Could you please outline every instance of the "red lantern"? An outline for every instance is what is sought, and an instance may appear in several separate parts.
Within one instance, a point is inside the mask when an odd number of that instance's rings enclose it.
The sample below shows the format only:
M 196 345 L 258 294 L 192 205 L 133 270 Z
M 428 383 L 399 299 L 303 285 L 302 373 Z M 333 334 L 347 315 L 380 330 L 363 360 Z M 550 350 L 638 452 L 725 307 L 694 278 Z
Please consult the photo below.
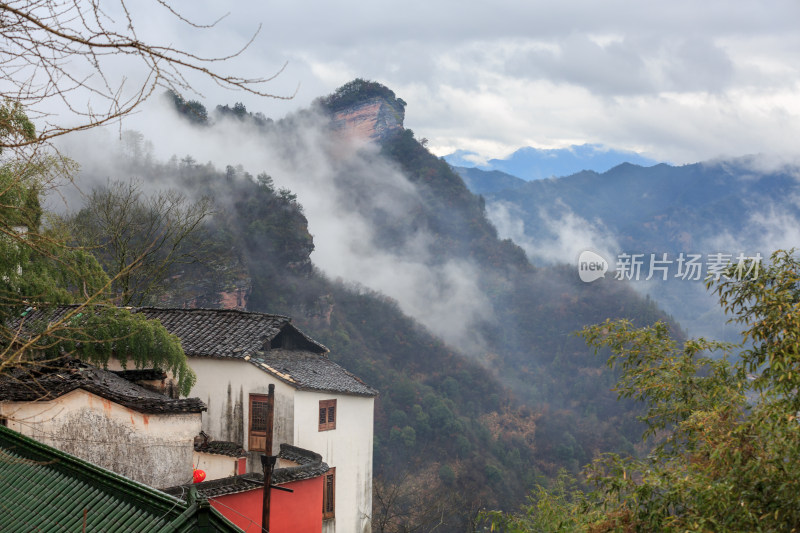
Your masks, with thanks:
M 198 469 L 194 469 L 193 474 L 193 482 L 195 483 L 199 483 L 203 481 L 205 479 L 206 475 L 205 471 Z

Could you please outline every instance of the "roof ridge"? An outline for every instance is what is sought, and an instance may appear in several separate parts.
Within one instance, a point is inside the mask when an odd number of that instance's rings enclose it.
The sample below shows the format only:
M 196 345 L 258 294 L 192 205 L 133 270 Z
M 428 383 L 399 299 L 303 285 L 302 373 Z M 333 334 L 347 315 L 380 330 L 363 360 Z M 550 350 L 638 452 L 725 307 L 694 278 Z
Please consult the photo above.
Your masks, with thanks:
M 207 312 L 218 314 L 236 314 L 248 316 L 277 318 L 286 320 L 292 323 L 292 318 L 285 315 L 252 311 L 248 311 L 236 309 L 195 307 L 191 308 L 165 307 L 154 306 L 140 306 L 127 308 L 134 312 L 145 311 L 188 312 L 186 313 Z
M 273 472 L 272 483 L 278 485 L 320 476 L 330 470 L 330 466 L 322 460 L 322 456 L 316 452 L 281 442 L 278 457 L 294 462 L 301 455 L 307 462 L 294 466 L 276 468 Z M 263 474 L 258 472 L 251 472 L 242 474 L 215 479 L 194 484 L 186 484 L 165 488 L 164 491 L 173 494 L 183 491 L 189 487 L 195 487 L 200 495 L 208 498 L 262 488 L 264 481 Z
M 166 394 L 148 389 L 109 370 L 73 358 L 65 359 L 59 366 L 30 367 L 23 373 L 10 374 L 0 378 L 0 383 L 5 385 L 0 397 L 12 401 L 32 401 L 39 400 L 50 401 L 80 389 L 141 413 L 150 414 L 161 414 L 199 412 L 207 410 L 205 403 L 198 397 L 180 398 L 172 398 Z M 46 371 L 37 376 L 32 375 L 42 368 Z M 25 387 L 21 393 L 16 387 Z

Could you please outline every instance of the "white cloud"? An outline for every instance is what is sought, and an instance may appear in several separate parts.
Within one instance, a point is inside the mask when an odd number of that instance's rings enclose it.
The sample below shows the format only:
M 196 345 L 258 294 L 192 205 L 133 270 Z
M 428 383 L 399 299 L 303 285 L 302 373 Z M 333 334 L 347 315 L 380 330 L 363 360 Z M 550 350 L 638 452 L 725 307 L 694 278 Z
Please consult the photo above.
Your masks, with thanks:
M 269 76 L 288 60 L 288 69 L 269 86 L 276 94 L 291 94 L 300 86 L 297 97 L 290 101 L 263 99 L 249 94 L 223 91 L 207 79 L 189 74 L 188 78 L 209 106 L 242 101 L 250 109 L 278 118 L 358 75 L 385 83 L 408 102 L 407 125 L 428 139 L 439 155 L 458 148 L 476 151 L 486 158 L 504 155 L 521 146 L 558 147 L 586 142 L 645 152 L 650 157 L 684 164 L 724 155 L 795 152 L 794 140 L 800 136 L 800 105 L 796 96 L 800 81 L 800 37 L 796 30 L 800 4 L 792 0 L 779 0 L 771 3 L 679 0 L 659 3 L 619 0 L 600 2 L 586 0 L 529 2 L 405 2 L 270 3 L 240 0 L 222 9 L 217 1 L 204 0 L 193 3 L 185 15 L 204 24 L 230 11 L 230 15 L 208 30 L 191 28 L 170 17 L 163 8 L 145 3 L 131 5 L 140 37 L 212 57 L 236 51 L 262 25 L 261 32 L 247 51 L 226 63 L 209 64 L 217 71 L 254 77 Z M 142 74 L 111 68 L 111 78 Z
M 533 238 L 525 232 L 525 224 L 516 206 L 506 202 L 498 201 L 487 203 L 487 216 L 497 229 L 500 238 L 509 238 L 524 249 L 531 261 L 537 263 L 552 264 L 559 263 L 576 264 L 580 253 L 585 250 L 591 250 L 601 254 L 609 261 L 619 253 L 620 248 L 615 238 L 600 221 L 589 221 L 576 214 L 562 202 L 558 202 L 549 209 L 540 211 L 539 217 L 550 237 Z

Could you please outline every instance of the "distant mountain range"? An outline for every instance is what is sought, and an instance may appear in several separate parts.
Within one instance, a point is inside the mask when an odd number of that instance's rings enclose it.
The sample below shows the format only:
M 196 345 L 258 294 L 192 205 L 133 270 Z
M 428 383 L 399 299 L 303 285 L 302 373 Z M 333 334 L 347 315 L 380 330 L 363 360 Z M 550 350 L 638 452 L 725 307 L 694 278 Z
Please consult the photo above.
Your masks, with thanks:
M 759 253 L 766 259 L 774 249 L 796 246 L 800 237 L 800 169 L 786 166 L 768 167 L 766 159 L 751 157 L 674 167 L 666 164 L 646 167 L 625 163 L 605 172 L 584 171 L 560 178 L 526 182 L 501 172 L 466 168 L 455 168 L 471 190 L 485 197 L 487 213 L 502 237 L 510 238 L 523 247 L 531 260 L 538 264 L 567 263 L 575 265 L 578 254 L 584 249 L 591 248 L 603 252 L 610 265 L 609 277 L 613 275 L 619 253 L 642 254 L 643 265 L 638 285 L 694 335 L 701 334 L 735 340 L 735 328 L 724 326 L 725 320 L 714 298 L 707 294 L 701 281 L 690 281 L 679 276 L 677 261 L 681 254 L 699 254 L 706 275 L 710 256 L 729 253 L 733 261 L 740 252 L 748 256 Z M 650 253 L 673 262 L 661 264 L 669 268 L 666 282 L 660 270 L 648 281 Z
M 475 164 L 481 157 L 475 152 L 460 150 L 443 157 L 450 164 L 457 167 L 467 167 L 490 171 L 494 170 L 503 172 L 527 181 L 569 175 L 584 170 L 593 170 L 599 172 L 604 172 L 624 162 L 645 166 L 651 166 L 659 162 L 634 152 L 615 150 L 599 144 L 582 144 L 559 149 L 539 149 L 531 147 L 522 147 L 504 159 L 491 159 L 484 164 Z

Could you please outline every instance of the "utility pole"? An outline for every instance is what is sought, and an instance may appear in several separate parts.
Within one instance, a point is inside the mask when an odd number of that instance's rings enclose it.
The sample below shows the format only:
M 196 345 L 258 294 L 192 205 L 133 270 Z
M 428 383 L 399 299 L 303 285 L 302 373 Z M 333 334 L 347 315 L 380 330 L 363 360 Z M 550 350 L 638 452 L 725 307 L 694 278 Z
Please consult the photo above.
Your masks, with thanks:
M 269 533 L 270 523 L 271 489 L 279 490 L 292 493 L 294 490 L 276 486 L 271 484 L 273 472 L 275 467 L 278 456 L 268 455 L 261 455 L 261 461 L 264 478 L 262 512 L 262 532 Z M 272 454 L 273 437 L 275 385 L 271 383 L 268 388 L 268 395 L 269 399 L 267 412 L 266 450 Z
M 262 532 L 269 533 L 271 500 L 271 490 L 274 489 L 286 492 L 293 493 L 293 490 L 271 484 L 272 476 L 278 456 L 270 456 L 262 455 L 261 460 L 264 477 L 262 513 Z
M 271 484 L 272 474 L 277 460 L 277 456 L 270 456 L 262 455 L 261 460 L 264 476 L 263 498 L 262 515 L 262 531 L 268 533 L 269 533 L 270 515 L 270 504 Z

